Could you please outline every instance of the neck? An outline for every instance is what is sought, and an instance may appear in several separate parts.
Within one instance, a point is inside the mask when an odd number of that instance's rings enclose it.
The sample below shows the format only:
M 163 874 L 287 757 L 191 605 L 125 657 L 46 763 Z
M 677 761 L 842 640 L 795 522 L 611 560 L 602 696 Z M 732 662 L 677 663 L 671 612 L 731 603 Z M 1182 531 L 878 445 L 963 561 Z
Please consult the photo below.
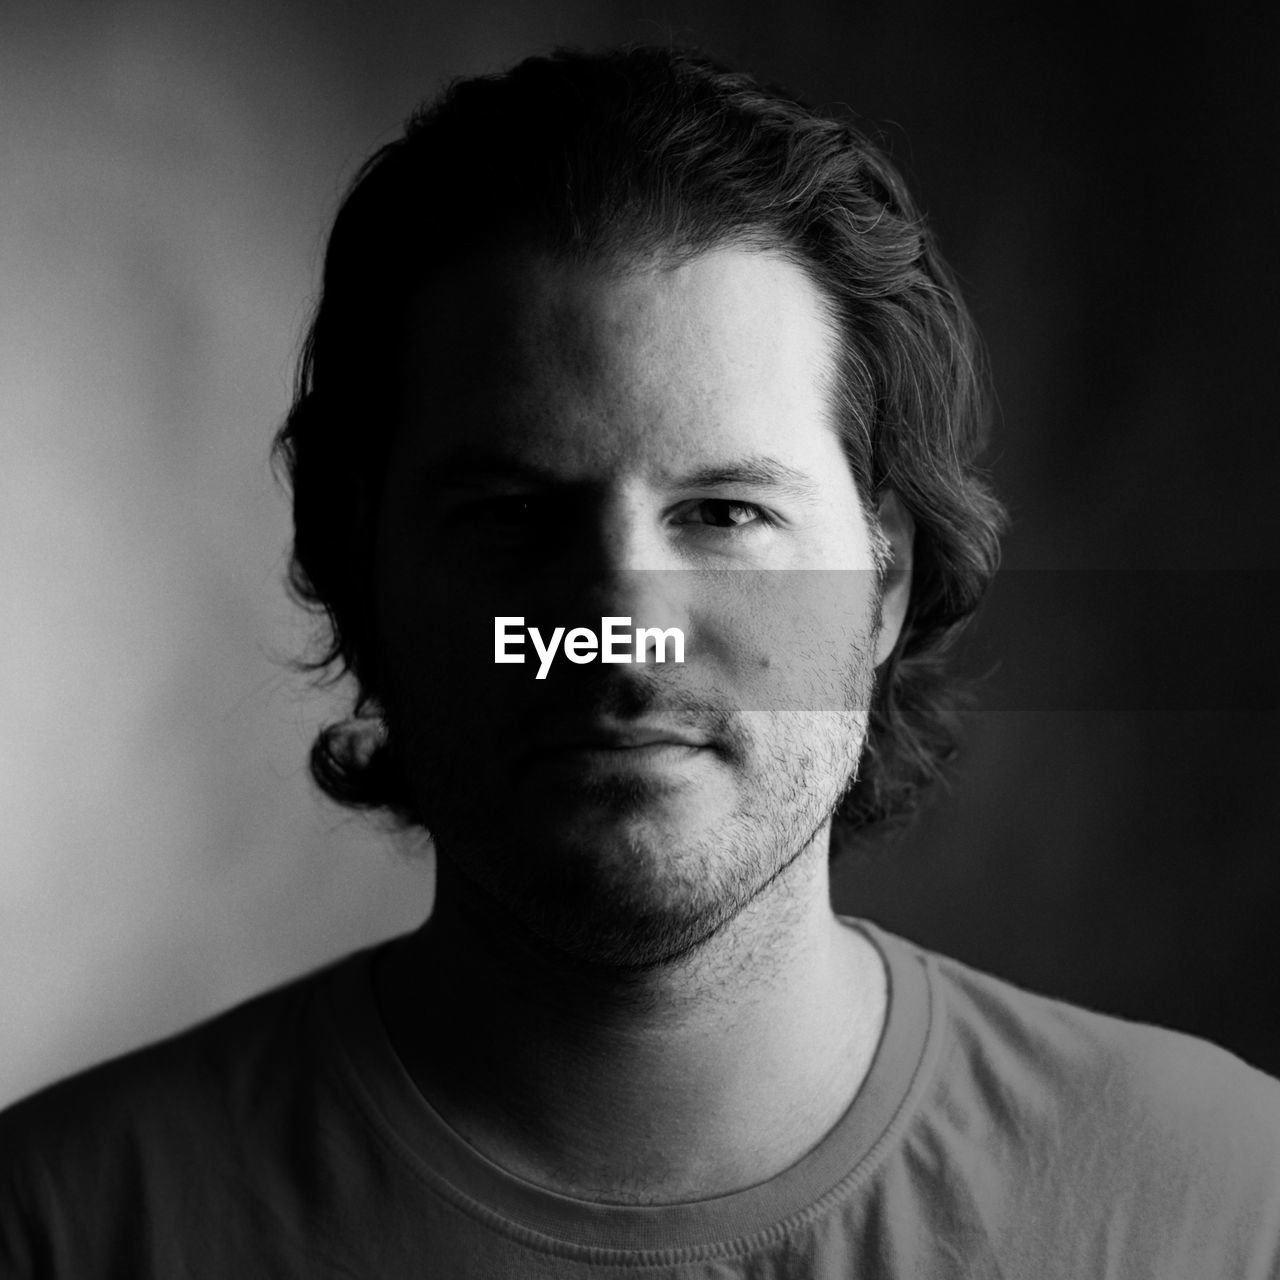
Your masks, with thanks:
M 387 952 L 374 980 L 390 1034 L 420 1090 L 452 1127 L 484 1154 L 513 1173 L 562 1193 L 603 1202 L 654 1203 L 711 1198 L 764 1180 L 798 1160 L 827 1133 L 851 1103 L 870 1065 L 885 1013 L 885 980 L 878 954 L 862 935 L 842 924 L 830 910 L 825 829 L 780 877 L 709 941 L 676 961 L 640 972 L 593 969 L 564 957 L 469 895 L 442 866 L 433 916 L 422 929 Z

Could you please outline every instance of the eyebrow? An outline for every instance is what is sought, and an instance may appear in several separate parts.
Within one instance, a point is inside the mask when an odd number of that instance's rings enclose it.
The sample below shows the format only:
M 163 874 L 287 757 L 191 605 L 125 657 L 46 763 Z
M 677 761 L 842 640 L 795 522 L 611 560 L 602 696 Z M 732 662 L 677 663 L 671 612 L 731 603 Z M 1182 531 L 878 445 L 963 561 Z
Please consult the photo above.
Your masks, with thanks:
M 460 487 L 497 479 L 517 480 L 547 484 L 556 483 L 556 477 L 539 466 L 508 456 L 464 445 L 441 458 L 424 464 L 422 469 L 433 485 L 443 488 L 455 485 Z
M 813 477 L 775 458 L 765 455 L 751 455 L 731 462 L 714 463 L 679 476 L 663 476 L 664 483 L 675 489 L 704 489 L 740 486 L 768 489 L 807 501 L 818 497 L 819 485 Z M 566 484 L 564 478 L 533 463 L 499 453 L 464 446 L 427 465 L 432 487 L 463 487 L 495 480 L 519 481 L 549 486 Z
M 675 483 L 682 488 L 708 488 L 742 486 L 771 489 L 802 499 L 811 499 L 817 496 L 818 486 L 815 480 L 803 472 L 767 455 L 754 455 L 731 463 L 711 465 L 684 476 Z

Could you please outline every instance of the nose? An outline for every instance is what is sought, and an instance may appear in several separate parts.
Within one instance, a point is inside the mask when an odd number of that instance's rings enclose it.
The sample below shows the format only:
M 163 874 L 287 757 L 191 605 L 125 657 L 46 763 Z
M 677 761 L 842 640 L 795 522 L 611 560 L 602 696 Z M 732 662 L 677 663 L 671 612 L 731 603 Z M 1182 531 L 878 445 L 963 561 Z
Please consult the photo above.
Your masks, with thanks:
M 641 496 L 618 494 L 609 496 L 599 507 L 593 550 L 587 572 L 587 602 L 592 612 L 602 616 L 631 617 L 633 626 L 653 632 L 646 639 L 646 657 L 651 656 L 660 642 L 657 634 L 675 626 L 689 638 L 692 573 L 682 563 L 670 538 L 665 535 L 660 516 Z

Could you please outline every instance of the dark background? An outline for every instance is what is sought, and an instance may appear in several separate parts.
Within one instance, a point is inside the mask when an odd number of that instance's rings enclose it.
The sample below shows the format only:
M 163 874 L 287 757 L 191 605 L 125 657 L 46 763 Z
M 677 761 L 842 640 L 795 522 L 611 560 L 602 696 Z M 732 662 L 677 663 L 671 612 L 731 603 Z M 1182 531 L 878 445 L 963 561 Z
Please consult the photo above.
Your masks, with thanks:
M 405 861 L 378 834 L 313 801 L 300 766 L 310 730 L 324 709 L 278 661 L 306 639 L 279 592 L 288 522 L 264 462 L 317 276 L 323 233 L 354 167 L 450 74 L 493 69 L 557 42 L 688 41 L 826 103 L 846 102 L 887 147 L 926 207 L 986 337 L 1001 411 L 991 468 L 1014 516 L 1002 575 L 962 663 L 989 676 L 954 782 L 906 836 L 838 863 L 836 904 L 996 974 L 1084 1005 L 1199 1033 L 1280 1074 L 1275 909 L 1280 902 L 1276 652 L 1277 526 L 1277 41 L 1226 7 L 1077 19 L 1056 8 L 923 3 L 460 4 L 7 4 L 0 12 L 0 346 L 5 388 L 0 573 L 4 589 L 0 948 L 0 1099 L 185 1023 L 345 950 L 410 926 L 430 904 L 430 858 Z

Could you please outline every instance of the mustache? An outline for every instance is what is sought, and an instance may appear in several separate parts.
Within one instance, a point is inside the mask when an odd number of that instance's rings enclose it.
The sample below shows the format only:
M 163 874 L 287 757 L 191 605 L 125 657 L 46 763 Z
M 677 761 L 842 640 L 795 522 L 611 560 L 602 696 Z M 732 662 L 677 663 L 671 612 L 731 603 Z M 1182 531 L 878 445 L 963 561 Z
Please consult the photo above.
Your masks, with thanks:
M 574 713 L 575 718 L 626 723 L 634 721 L 656 722 L 672 727 L 689 730 L 706 737 L 715 748 L 735 759 L 745 759 L 751 752 L 752 736 L 746 724 L 730 703 L 710 693 L 639 671 L 623 674 L 595 683 L 589 694 L 560 710 Z

